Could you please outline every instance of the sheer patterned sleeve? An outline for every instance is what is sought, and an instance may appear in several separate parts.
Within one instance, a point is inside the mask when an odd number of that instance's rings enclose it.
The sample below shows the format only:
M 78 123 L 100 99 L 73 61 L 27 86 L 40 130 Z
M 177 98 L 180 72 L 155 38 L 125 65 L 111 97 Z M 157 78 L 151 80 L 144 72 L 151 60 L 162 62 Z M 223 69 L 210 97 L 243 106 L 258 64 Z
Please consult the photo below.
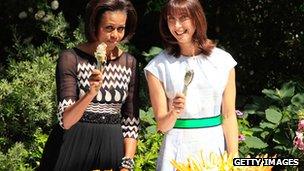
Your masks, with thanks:
M 73 104 L 74 104 L 78 97 L 77 94 L 77 79 L 76 56 L 70 51 L 63 51 L 59 56 L 59 58 L 57 62 L 56 73 L 57 96 L 58 102 L 58 107 L 57 116 L 61 127 L 64 128 L 64 126 L 62 120 L 62 116 L 65 109 L 69 106 Z
M 131 68 L 131 77 L 128 90 L 128 95 L 125 102 L 122 106 L 122 129 L 124 138 L 132 138 L 137 139 L 139 130 L 139 116 L 138 95 L 138 85 L 137 68 L 136 59 L 133 57 L 129 57 L 128 60 L 132 59 Z M 131 61 L 127 61 L 128 64 Z

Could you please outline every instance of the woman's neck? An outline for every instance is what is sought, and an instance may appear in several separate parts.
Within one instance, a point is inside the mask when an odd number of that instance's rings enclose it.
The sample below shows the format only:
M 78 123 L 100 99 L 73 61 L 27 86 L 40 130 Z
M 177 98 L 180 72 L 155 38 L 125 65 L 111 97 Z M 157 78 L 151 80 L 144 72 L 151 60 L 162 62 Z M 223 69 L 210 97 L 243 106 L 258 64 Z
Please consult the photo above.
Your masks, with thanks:
M 189 57 L 197 55 L 202 52 L 201 51 L 200 49 L 199 49 L 197 44 L 193 43 L 188 43 L 186 44 L 181 44 L 179 45 L 181 50 L 181 54 L 184 56 L 189 56 Z

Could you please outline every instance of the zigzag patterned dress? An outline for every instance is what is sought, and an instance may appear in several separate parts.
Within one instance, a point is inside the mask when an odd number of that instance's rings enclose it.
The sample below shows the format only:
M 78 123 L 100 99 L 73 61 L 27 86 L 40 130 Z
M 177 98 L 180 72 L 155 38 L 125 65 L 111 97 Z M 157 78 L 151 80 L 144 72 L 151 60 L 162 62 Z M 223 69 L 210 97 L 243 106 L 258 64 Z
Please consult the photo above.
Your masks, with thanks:
M 66 108 L 74 103 L 89 90 L 89 84 L 88 79 L 91 74 L 92 69 L 96 68 L 96 59 L 92 56 L 76 48 L 63 51 L 59 58 L 56 70 L 56 76 L 58 103 L 58 113 L 59 125 L 62 127 L 57 126 L 52 132 L 47 142 L 40 167 L 40 170 L 70 170 L 79 170 L 83 171 L 97 169 L 108 169 L 119 170 L 121 160 L 124 155 L 124 149 L 123 138 L 132 138 L 136 139 L 138 135 L 139 118 L 137 82 L 136 71 L 136 61 L 134 57 L 127 53 L 123 53 L 119 58 L 109 61 L 103 72 L 103 83 L 101 88 L 97 95 L 91 102 L 85 111 L 82 118 L 68 130 L 63 130 L 62 114 Z

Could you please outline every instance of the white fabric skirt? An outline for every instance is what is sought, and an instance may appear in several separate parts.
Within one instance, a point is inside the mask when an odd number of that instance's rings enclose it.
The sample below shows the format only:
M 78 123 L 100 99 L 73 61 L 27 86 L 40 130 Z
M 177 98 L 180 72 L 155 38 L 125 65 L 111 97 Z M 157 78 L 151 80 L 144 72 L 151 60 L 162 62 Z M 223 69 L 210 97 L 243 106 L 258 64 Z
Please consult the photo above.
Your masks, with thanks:
M 219 155 L 223 153 L 225 149 L 225 145 L 223 132 L 222 125 L 216 127 L 193 129 L 172 129 L 166 133 L 160 149 L 159 156 L 157 162 L 157 171 L 174 171 L 176 170 L 170 162 L 175 159 L 178 162 L 186 163 L 188 158 L 190 157 L 198 160 L 202 154 L 207 158 L 209 157 L 210 153 L 214 153 Z

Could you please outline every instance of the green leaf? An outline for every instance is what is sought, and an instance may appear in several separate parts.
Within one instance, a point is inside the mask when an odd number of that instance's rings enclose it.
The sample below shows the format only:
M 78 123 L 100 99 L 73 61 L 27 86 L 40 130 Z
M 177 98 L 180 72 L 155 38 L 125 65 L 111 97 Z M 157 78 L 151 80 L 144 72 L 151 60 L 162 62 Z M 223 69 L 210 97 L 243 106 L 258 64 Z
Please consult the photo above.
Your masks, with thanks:
M 262 132 L 263 130 L 263 129 L 255 127 L 251 129 L 251 131 L 256 132 Z
M 271 122 L 277 124 L 279 123 L 282 117 L 282 113 L 281 113 L 274 109 L 268 109 L 265 111 L 266 115 L 266 119 Z
M 265 139 L 268 134 L 269 136 L 269 132 L 267 131 L 265 131 L 261 133 L 261 137 Z
M 274 100 L 278 101 L 282 100 L 281 99 L 274 90 L 265 89 L 261 91 L 263 92 L 261 93 L 263 93 L 268 97 Z
M 156 125 L 150 125 L 152 126 L 148 126 L 146 129 L 146 130 L 148 134 L 152 133 L 156 133 L 156 131 L 157 133 L 156 128 L 157 130 Z
M 262 129 L 268 128 L 273 129 L 277 126 L 276 125 L 268 122 L 262 122 L 261 121 L 260 126 Z
M 291 100 L 291 103 L 296 106 L 303 106 L 304 104 L 304 93 L 299 93 L 294 96 L 293 97 Z
M 254 131 L 241 131 L 242 134 L 246 136 L 252 136 L 253 132 Z
M 279 122 L 283 123 L 290 122 L 290 118 L 289 115 L 291 114 L 286 114 L 285 116 L 285 113 L 282 117 L 281 121 Z
M 290 82 L 283 84 L 282 88 L 278 91 L 279 96 L 282 98 L 289 98 L 293 96 L 294 94 L 295 89 L 294 84 L 293 82 Z
M 146 113 L 144 110 L 140 110 L 140 119 L 145 122 L 146 122 L 151 125 L 155 125 L 156 123 L 154 119 L 153 112 L 152 114 L 152 109 L 150 108 Z
M 147 52 L 143 52 L 142 55 L 147 57 L 154 56 L 158 55 L 162 50 L 162 49 L 158 47 L 152 46 L 149 51 L 147 54 Z
M 252 136 L 253 137 L 246 137 L 245 141 L 244 141 L 248 148 L 253 148 L 258 149 L 267 148 L 265 147 L 269 146 L 260 139 L 256 137 Z

